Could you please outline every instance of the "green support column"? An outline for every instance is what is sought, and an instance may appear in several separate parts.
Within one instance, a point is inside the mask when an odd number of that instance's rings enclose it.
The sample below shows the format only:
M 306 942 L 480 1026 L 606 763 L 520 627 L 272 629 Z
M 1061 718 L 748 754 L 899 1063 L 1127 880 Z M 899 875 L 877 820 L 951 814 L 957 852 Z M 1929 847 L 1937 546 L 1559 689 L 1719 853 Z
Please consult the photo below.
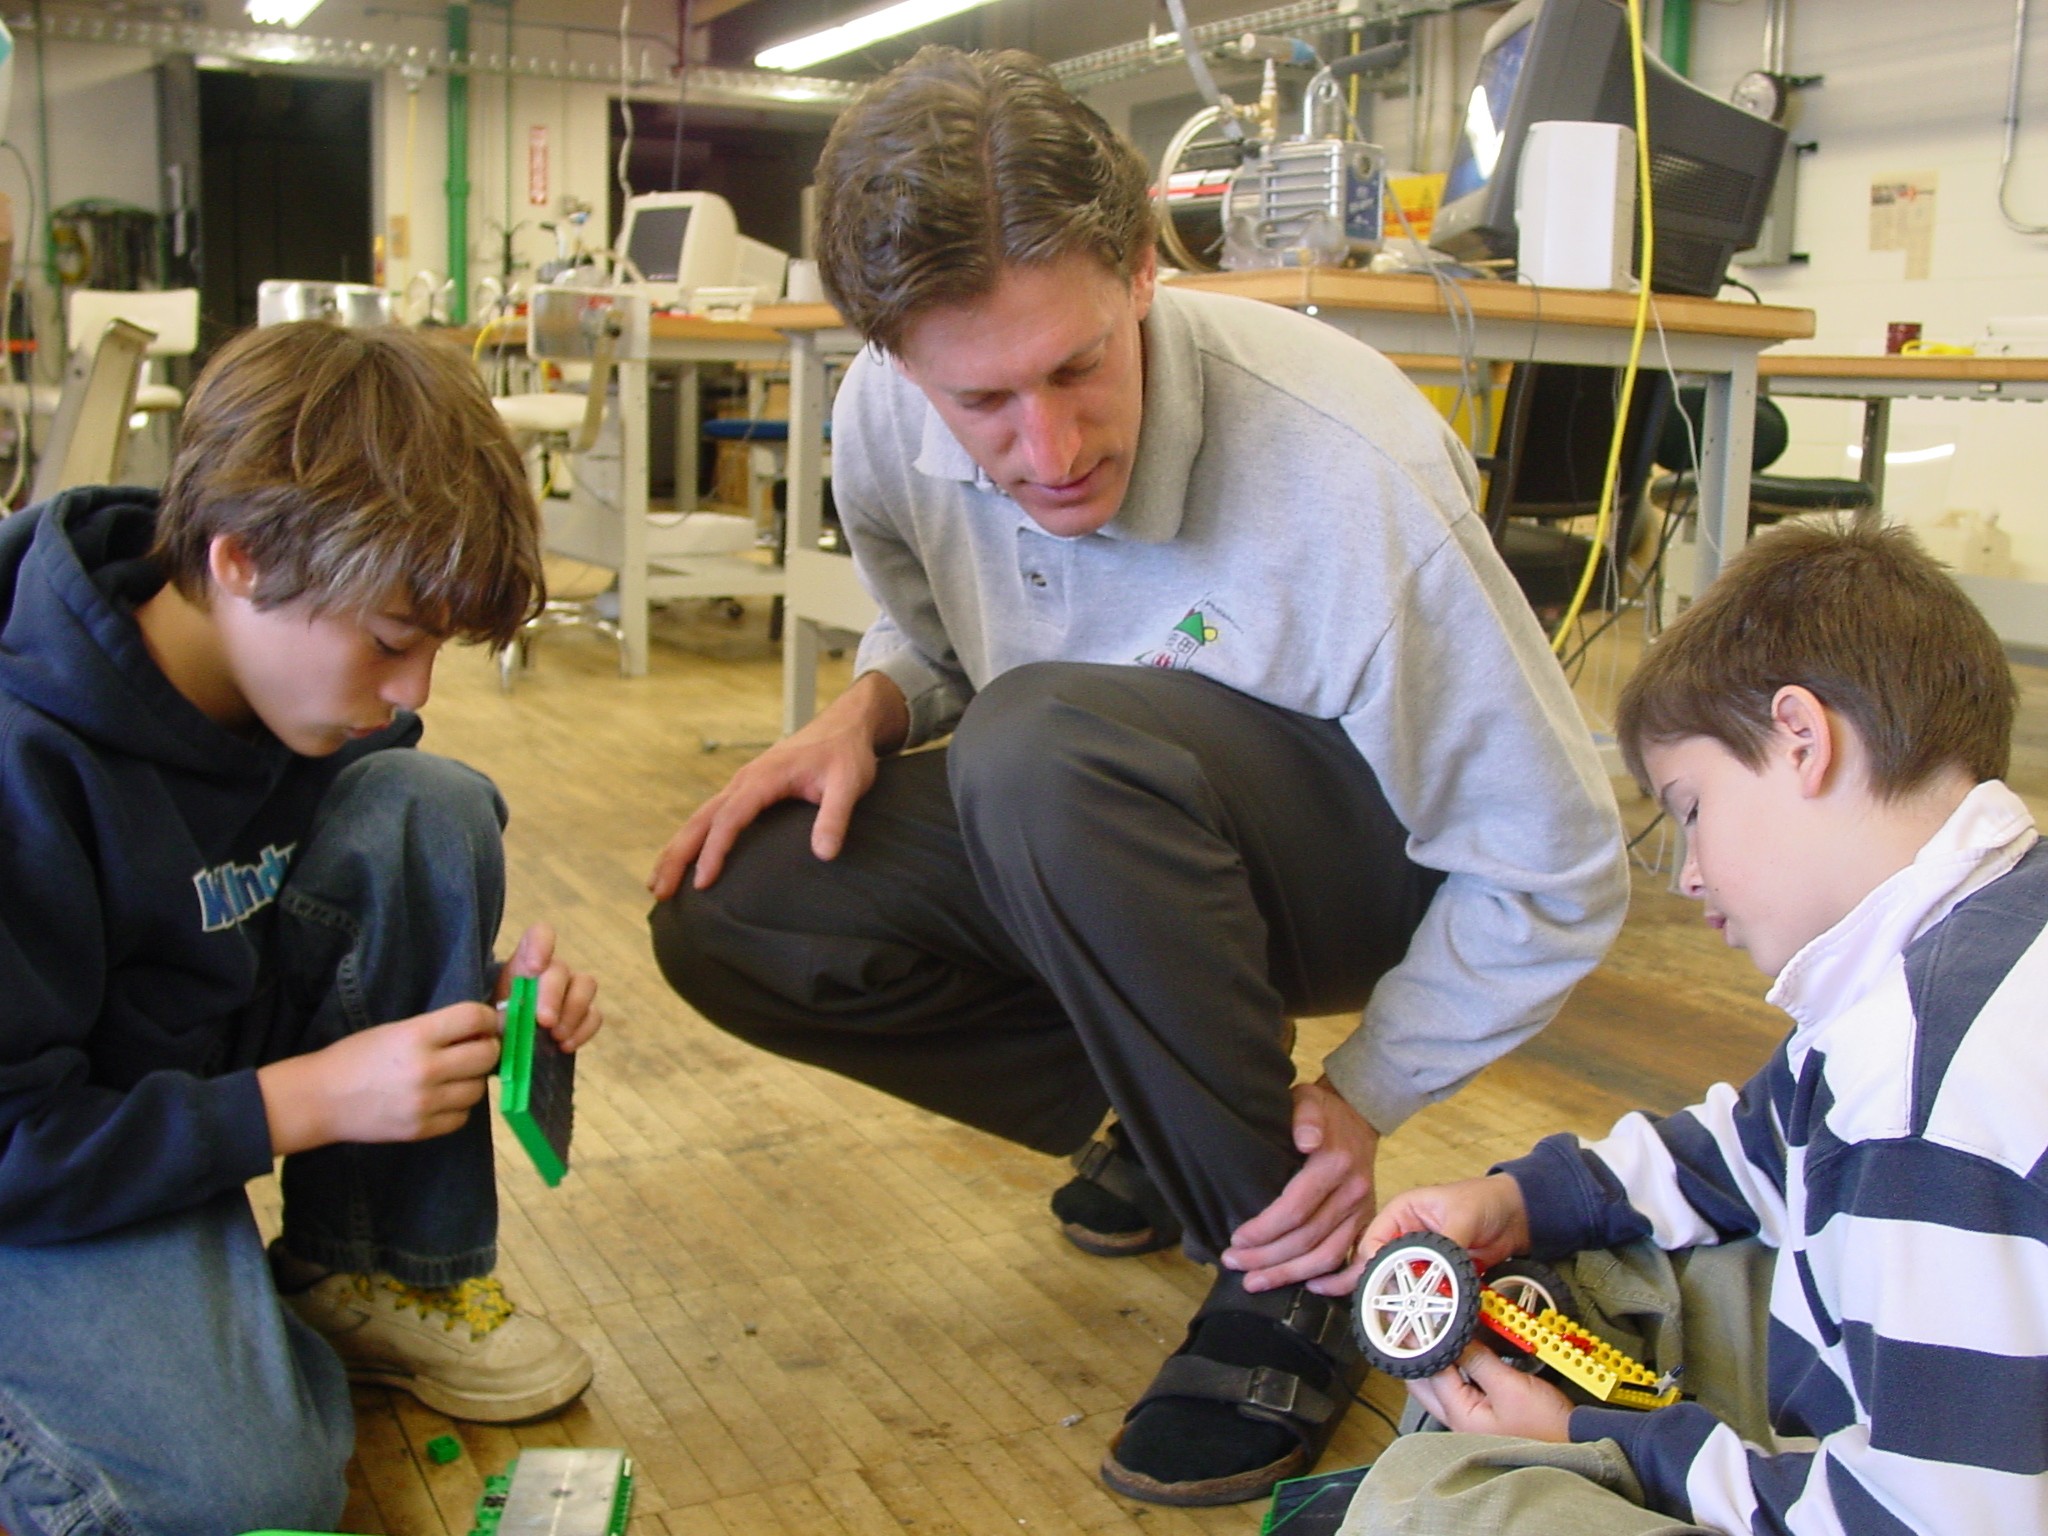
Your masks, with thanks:
M 456 324 L 466 323 L 469 286 L 468 272 L 469 124 L 469 80 L 465 68 L 450 68 L 447 85 L 448 174 L 446 184 L 447 209 L 448 277 L 453 286 L 449 319 Z M 455 3 L 448 6 L 448 47 L 451 58 L 465 62 L 470 48 L 468 5 Z
M 1693 0 L 1662 0 L 1660 51 L 1664 62 L 1679 75 L 1689 77 L 1693 22 Z

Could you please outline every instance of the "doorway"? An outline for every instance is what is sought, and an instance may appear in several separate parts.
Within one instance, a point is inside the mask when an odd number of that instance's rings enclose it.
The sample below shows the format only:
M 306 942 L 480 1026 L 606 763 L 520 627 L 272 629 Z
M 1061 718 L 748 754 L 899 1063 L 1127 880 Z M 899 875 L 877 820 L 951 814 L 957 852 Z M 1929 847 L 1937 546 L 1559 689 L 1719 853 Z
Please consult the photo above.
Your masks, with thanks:
M 373 282 L 372 221 L 371 80 L 206 70 L 199 74 L 202 353 L 256 320 L 258 283 L 271 278 Z

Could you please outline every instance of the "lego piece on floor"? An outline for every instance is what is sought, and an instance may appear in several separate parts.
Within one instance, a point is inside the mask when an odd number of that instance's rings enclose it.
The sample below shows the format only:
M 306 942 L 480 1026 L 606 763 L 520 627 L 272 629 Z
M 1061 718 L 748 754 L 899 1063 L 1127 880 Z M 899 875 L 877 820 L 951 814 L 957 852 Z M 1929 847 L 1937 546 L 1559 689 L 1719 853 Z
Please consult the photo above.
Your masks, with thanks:
M 616 1449 L 528 1448 L 517 1457 L 503 1477 L 487 1478 L 470 1536 L 623 1536 L 629 1518 L 633 1491 L 633 1466 L 624 1452 Z
M 1271 1503 L 1260 1527 L 1260 1536 L 1333 1536 L 1340 1530 L 1356 1491 L 1370 1469 L 1370 1464 L 1283 1481 L 1274 1487 Z
M 445 1434 L 434 1437 L 426 1442 L 425 1450 L 429 1460 L 436 1465 L 445 1465 L 453 1462 L 461 1456 L 461 1443 L 455 1436 Z
M 500 1069 L 500 1111 L 549 1187 L 558 1185 L 568 1170 L 573 1117 L 574 1056 L 559 1049 L 550 1033 L 537 1027 L 536 1011 L 538 984 L 534 977 L 514 977 L 507 1000 Z

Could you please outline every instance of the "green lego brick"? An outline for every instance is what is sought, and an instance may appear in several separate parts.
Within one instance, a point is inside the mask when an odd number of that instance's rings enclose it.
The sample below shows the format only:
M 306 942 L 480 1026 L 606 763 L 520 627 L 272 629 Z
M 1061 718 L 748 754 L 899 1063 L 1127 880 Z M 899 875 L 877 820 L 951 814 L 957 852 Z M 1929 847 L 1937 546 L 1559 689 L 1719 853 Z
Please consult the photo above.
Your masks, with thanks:
M 461 1456 L 461 1443 L 455 1436 L 445 1434 L 434 1437 L 426 1442 L 425 1451 L 429 1460 L 436 1465 L 445 1465 L 453 1462 Z
M 500 1111 L 548 1186 L 558 1185 L 568 1170 L 573 1114 L 574 1056 L 561 1051 L 547 1031 L 538 1029 L 536 1015 L 538 981 L 530 977 L 514 977 L 507 1002 L 500 1065 Z

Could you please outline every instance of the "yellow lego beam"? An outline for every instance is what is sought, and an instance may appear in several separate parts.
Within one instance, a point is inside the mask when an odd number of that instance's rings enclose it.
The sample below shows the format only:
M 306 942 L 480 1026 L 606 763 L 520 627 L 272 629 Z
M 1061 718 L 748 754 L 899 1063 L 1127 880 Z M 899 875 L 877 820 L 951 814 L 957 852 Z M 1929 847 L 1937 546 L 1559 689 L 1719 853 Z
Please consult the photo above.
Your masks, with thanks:
M 1650 1410 L 1680 1401 L 1676 1386 L 1659 1388 L 1659 1379 L 1646 1367 L 1596 1337 L 1580 1323 L 1551 1309 L 1533 1315 L 1495 1290 L 1482 1289 L 1479 1300 L 1482 1324 L 1553 1368 L 1603 1403 Z

